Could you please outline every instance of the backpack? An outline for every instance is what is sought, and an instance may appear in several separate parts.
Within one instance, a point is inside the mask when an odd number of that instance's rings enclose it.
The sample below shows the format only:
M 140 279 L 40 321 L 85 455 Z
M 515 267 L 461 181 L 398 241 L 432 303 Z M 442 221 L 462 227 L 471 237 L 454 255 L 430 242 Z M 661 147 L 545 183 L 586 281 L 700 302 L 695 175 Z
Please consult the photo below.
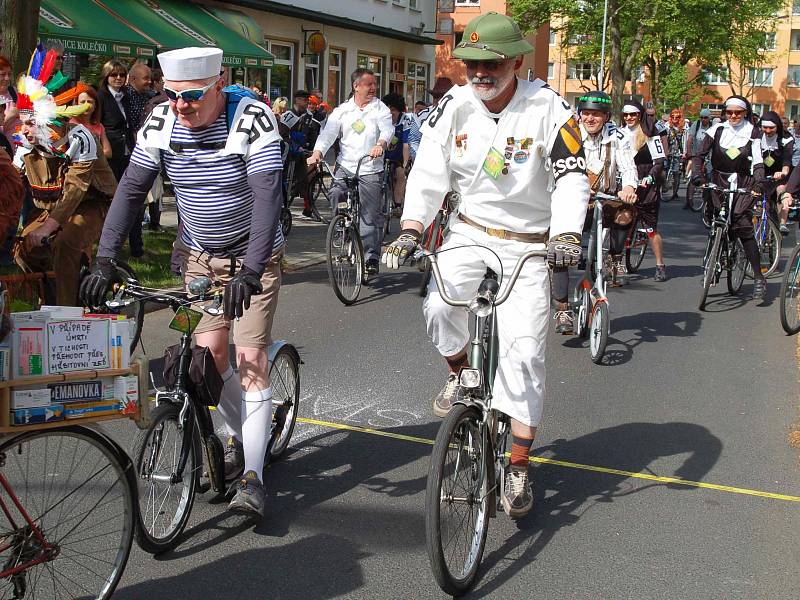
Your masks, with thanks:
M 262 102 L 264 101 L 254 92 L 250 89 L 237 84 L 233 84 L 225 87 L 222 91 L 226 97 L 226 120 L 229 131 L 239 103 L 243 98 L 250 98 Z

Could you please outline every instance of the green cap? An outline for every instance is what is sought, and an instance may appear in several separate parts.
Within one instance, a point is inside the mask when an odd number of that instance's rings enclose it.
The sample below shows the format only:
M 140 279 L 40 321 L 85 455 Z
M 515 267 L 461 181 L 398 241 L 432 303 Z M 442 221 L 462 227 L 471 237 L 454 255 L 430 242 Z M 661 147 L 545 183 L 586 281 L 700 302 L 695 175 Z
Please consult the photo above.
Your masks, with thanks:
M 462 40 L 453 51 L 453 57 L 464 60 L 501 60 L 515 57 L 534 51 L 533 46 L 525 40 L 519 27 L 510 17 L 494 12 L 490 12 L 476 17 L 468 23 L 464 31 Z

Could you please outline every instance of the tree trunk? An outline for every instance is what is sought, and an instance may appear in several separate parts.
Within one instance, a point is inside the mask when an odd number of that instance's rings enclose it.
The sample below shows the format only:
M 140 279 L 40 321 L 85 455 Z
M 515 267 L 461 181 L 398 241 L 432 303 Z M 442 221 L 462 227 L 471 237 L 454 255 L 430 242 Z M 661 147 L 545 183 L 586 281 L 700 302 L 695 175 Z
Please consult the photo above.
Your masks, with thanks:
M 38 37 L 38 31 L 40 0 L 0 0 L 0 39 L 2 43 L 0 53 L 10 60 L 13 69 L 12 78 L 27 70 L 27 67 Z

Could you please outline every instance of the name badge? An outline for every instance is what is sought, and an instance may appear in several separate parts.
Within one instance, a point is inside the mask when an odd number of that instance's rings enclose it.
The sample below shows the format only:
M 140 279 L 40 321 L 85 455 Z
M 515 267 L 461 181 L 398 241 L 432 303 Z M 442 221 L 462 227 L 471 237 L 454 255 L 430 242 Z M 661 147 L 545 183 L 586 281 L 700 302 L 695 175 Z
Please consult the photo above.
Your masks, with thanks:
M 725 153 L 731 160 L 735 160 L 741 153 L 739 149 L 737 148 L 730 148 L 725 151 Z
M 483 165 L 483 170 L 491 177 L 496 180 L 499 176 L 504 168 L 505 162 L 504 155 L 495 148 L 491 148 L 488 153 Z
M 361 134 L 366 129 L 366 125 L 364 123 L 361 119 L 357 119 L 351 126 L 351 127 L 356 133 Z
M 768 167 L 770 167 L 776 162 L 774 158 L 771 156 L 767 156 L 763 161 L 764 165 Z

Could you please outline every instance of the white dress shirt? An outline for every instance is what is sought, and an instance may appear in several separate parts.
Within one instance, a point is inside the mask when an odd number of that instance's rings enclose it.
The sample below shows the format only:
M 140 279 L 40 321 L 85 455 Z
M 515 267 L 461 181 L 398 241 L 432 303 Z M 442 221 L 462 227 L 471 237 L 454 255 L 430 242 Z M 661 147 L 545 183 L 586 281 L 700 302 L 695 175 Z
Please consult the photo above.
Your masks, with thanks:
M 109 85 L 107 86 L 109 91 L 114 98 L 123 116 L 127 120 L 128 118 L 124 108 L 122 102 L 124 95 L 122 91 L 118 91 Z
M 340 150 L 336 163 L 351 172 L 355 172 L 359 159 L 368 153 L 381 139 L 387 146 L 394 135 L 394 126 L 389 108 L 376 97 L 362 108 L 358 107 L 353 98 L 339 106 L 329 115 L 324 127 L 317 139 L 314 150 L 325 154 L 338 138 L 340 142 Z M 383 171 L 383 160 L 367 160 L 362 163 L 360 174 L 369 174 Z

